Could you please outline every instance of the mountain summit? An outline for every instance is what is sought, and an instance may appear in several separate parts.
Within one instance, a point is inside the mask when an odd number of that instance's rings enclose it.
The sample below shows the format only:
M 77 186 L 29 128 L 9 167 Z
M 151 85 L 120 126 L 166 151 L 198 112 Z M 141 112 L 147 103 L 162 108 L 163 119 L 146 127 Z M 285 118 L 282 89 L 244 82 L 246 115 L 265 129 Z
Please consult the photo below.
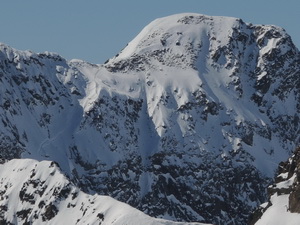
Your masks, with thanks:
M 219 224 L 244 224 L 252 210 L 267 199 L 265 188 L 274 174 L 279 162 L 287 159 L 298 143 L 300 102 L 300 54 L 285 31 L 280 27 L 248 24 L 237 18 L 215 17 L 197 14 L 179 14 L 156 20 L 150 24 L 116 56 L 103 65 L 95 65 L 79 60 L 67 61 L 58 55 L 48 52 L 39 54 L 19 51 L 4 45 L 0 45 L 0 80 L 1 84 L 0 131 L 1 156 L 4 161 L 16 158 L 27 158 L 55 161 L 72 182 L 86 192 L 108 195 L 133 206 L 152 216 L 181 221 L 195 221 Z

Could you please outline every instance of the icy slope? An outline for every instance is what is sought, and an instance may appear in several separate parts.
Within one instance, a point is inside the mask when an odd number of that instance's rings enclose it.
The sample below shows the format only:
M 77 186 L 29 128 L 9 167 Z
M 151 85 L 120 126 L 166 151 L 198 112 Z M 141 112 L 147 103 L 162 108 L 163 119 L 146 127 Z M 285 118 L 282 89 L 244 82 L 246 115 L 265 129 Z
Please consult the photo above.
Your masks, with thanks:
M 237 18 L 213 17 L 196 14 L 180 14 L 156 20 L 150 24 L 118 55 L 103 65 L 94 65 L 78 60 L 66 61 L 56 54 L 48 53 L 38 54 L 16 50 L 4 45 L 0 45 L 0 81 L 1 85 L 0 130 L 1 157 L 7 159 L 27 157 L 39 160 L 46 159 L 56 161 L 73 182 L 87 192 L 109 195 L 133 206 L 153 216 L 176 220 L 208 222 L 216 224 L 244 224 L 251 210 L 266 200 L 265 188 L 272 177 L 279 162 L 288 158 L 298 141 L 299 135 L 299 91 L 300 59 L 299 52 L 283 29 L 277 27 L 247 24 Z
M 0 166 L 0 193 L 1 197 L 0 202 L 0 209 L 1 207 L 0 218 L 1 224 L 86 224 L 100 224 L 104 225 L 119 224 L 141 225 L 139 224 L 164 225 L 182 225 L 187 224 L 196 225 L 201 223 L 179 223 L 151 218 L 143 213 L 123 203 L 116 201 L 110 197 L 97 195 L 89 195 L 84 193 L 68 181 L 54 162 L 46 161 L 39 162 L 31 159 L 14 159 Z

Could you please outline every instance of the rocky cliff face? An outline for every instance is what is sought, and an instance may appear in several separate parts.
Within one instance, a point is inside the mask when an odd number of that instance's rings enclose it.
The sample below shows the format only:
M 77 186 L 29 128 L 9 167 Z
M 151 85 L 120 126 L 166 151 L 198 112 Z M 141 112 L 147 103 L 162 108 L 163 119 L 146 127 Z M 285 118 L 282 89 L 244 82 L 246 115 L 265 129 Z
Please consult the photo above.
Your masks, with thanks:
M 216 224 L 243 224 L 248 218 L 250 211 L 267 199 L 265 188 L 274 174 L 277 164 L 288 157 L 298 142 L 299 131 L 300 91 L 299 79 L 300 71 L 300 54 L 285 31 L 279 27 L 247 24 L 237 18 L 213 17 L 196 14 L 180 14 L 156 20 L 148 25 L 123 51 L 104 65 L 94 65 L 78 60 L 68 62 L 59 56 L 51 53 L 36 54 L 31 52 L 21 52 L 1 44 L 0 59 L 1 104 L 0 111 L 1 121 L 0 134 L 1 157 L 5 160 L 16 158 L 48 159 L 57 162 L 74 183 L 87 192 L 105 194 L 127 203 L 153 216 L 176 220 L 208 222 Z
M 263 204 L 253 213 L 251 218 L 249 224 L 283 224 L 288 222 L 290 224 L 299 224 L 300 218 L 300 204 L 299 197 L 300 187 L 299 183 L 300 173 L 300 148 L 298 147 L 295 151 L 292 157 L 287 160 L 280 163 L 277 172 L 274 182 L 268 189 L 269 201 Z

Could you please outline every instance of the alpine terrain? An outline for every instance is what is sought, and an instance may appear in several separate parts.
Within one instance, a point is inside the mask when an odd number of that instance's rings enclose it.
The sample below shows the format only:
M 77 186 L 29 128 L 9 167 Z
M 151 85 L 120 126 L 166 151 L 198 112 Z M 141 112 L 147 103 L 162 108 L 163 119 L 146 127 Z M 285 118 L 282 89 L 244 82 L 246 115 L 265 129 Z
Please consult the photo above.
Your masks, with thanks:
M 280 163 L 278 169 L 274 183 L 268 187 L 268 192 L 269 198 L 268 202 L 262 204 L 253 214 L 249 224 L 254 225 L 277 224 L 281 224 L 298 225 L 300 220 L 300 204 L 299 197 L 300 187 L 299 183 L 300 179 L 300 148 L 298 147 L 292 157 L 286 161 Z
M 219 224 L 246 224 L 252 211 L 268 199 L 266 188 L 274 176 L 279 163 L 289 158 L 299 142 L 300 84 L 300 53 L 285 30 L 275 26 L 246 24 L 240 19 L 225 17 L 215 17 L 190 13 L 175 15 L 155 20 L 147 26 L 117 55 L 103 64 L 92 64 L 79 60 L 67 61 L 55 53 L 34 53 L 30 51 L 19 51 L 3 44 L 0 45 L 0 137 L 1 177 L 0 194 L 1 220 L 7 224 L 40 223 L 64 224 L 63 215 L 77 214 L 71 218 L 74 224 L 113 224 L 109 221 L 128 218 L 122 222 L 143 218 L 153 224 L 174 224 L 164 220 L 155 220 L 132 208 L 102 195 L 106 195 L 130 205 L 153 217 L 175 221 L 196 222 Z
M 37 224 L 35 225 L 44 224 L 88 224 L 107 225 L 111 224 L 120 225 L 128 224 L 133 225 L 138 225 L 142 224 L 151 225 L 185 225 L 186 223 L 179 223 L 158 219 L 154 219 L 131 207 L 124 203 L 121 203 L 107 196 L 91 195 L 86 194 L 81 191 L 71 183 L 62 175 L 58 165 L 53 162 L 47 161 L 40 162 L 30 159 L 14 159 L 0 166 L 0 173 L 1 181 L 0 192 L 2 197 L 1 202 L 6 204 L 1 204 L 0 211 L 1 224 L 9 225 L 14 224 Z M 205 225 L 201 223 L 188 223 L 193 225 Z

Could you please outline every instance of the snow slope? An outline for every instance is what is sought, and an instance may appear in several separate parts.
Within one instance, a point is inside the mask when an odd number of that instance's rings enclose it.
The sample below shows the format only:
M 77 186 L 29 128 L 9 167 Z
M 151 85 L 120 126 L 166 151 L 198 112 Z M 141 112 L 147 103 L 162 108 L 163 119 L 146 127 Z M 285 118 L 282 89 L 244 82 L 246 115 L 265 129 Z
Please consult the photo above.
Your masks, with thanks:
M 269 200 L 258 208 L 252 216 L 253 218 L 250 224 L 261 225 L 271 224 L 274 225 L 285 225 L 283 224 L 295 225 L 300 223 L 300 213 L 299 190 L 300 190 L 299 181 L 300 152 L 299 146 L 295 151 L 292 157 L 290 157 L 287 161 L 279 163 L 277 174 L 275 178 L 274 184 L 268 187 Z
M 187 224 L 196 225 L 201 223 L 179 223 L 151 218 L 143 213 L 123 203 L 117 201 L 107 196 L 93 195 L 89 195 L 81 191 L 71 183 L 68 180 L 61 172 L 55 163 L 48 161 L 39 161 L 28 159 L 15 159 L 0 165 L 0 178 L 1 182 L 0 189 L 1 196 L 0 205 L 1 210 L 0 215 L 1 224 L 83 224 L 87 225 L 96 224 L 108 225 L 115 224 L 122 224 L 138 225 L 142 224 L 161 225 L 182 225 Z
M 262 218 L 255 223 L 257 225 L 283 225 L 287 224 L 292 225 L 298 225 L 300 221 L 300 214 L 298 213 L 290 213 L 288 210 L 288 195 L 282 195 L 278 196 L 275 194 L 270 200 L 273 206 L 268 209 L 267 210 Z
M 79 187 L 86 192 L 108 195 L 133 206 L 152 216 L 181 221 L 195 221 L 219 224 L 243 224 L 248 218 L 250 211 L 267 199 L 265 188 L 273 176 L 279 162 L 287 158 L 298 143 L 299 133 L 300 90 L 299 75 L 300 56 L 287 33 L 280 27 L 248 24 L 237 18 L 215 17 L 197 14 L 179 14 L 156 20 L 150 24 L 116 56 L 103 65 L 95 65 L 79 60 L 68 61 L 57 55 L 49 52 L 39 54 L 19 51 L 2 44 L 0 48 L 0 81 L 2 88 L 0 92 L 0 156 L 5 159 L 30 158 L 37 160 L 49 160 L 57 162 L 64 173 Z

